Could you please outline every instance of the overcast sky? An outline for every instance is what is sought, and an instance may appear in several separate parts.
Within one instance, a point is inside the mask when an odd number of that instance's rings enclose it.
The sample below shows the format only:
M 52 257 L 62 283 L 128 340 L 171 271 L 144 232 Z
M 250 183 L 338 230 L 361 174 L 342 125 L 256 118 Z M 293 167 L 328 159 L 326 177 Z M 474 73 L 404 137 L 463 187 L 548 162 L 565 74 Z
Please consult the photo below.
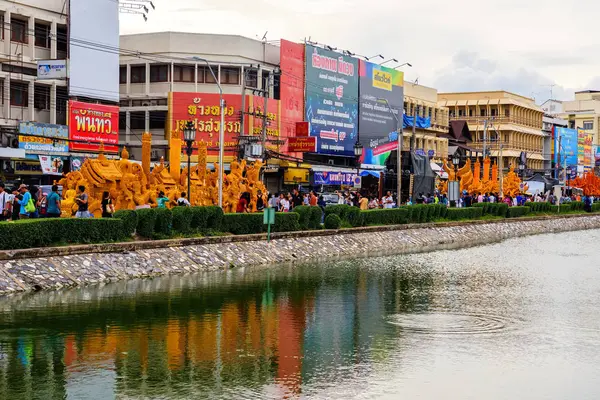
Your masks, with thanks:
M 408 2 L 393 0 L 364 1 L 357 0 L 153 0 L 157 10 L 150 13 L 146 23 L 140 16 L 121 14 L 121 34 L 169 30 L 186 32 L 236 34 L 260 39 L 267 30 L 267 40 L 285 39 L 299 41 L 309 37 L 314 41 L 368 56 L 380 53 L 386 57 L 413 64 L 412 68 L 405 69 L 405 79 L 446 91 L 507 90 L 535 98 L 539 104 L 550 97 L 550 84 L 557 84 L 553 89 L 554 98 L 566 100 L 572 97 L 574 90 L 600 89 L 600 28 L 597 23 L 600 7 L 600 2 L 585 0 L 567 2 L 560 0 L 512 0 L 492 1 L 470 0 L 429 0 Z

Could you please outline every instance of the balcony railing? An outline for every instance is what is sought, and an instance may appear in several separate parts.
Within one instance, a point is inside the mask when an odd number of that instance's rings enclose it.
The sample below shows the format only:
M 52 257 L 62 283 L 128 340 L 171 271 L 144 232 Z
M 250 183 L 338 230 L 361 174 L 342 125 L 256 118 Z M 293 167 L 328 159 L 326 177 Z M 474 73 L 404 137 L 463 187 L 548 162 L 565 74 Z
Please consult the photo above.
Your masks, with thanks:
M 521 151 L 536 153 L 543 153 L 543 144 L 539 147 L 533 146 L 517 140 L 511 140 L 507 142 L 487 141 L 486 143 L 486 147 L 491 150 L 498 150 L 501 143 L 503 147 L 503 150 L 508 151 L 510 150 Z M 483 150 L 483 141 L 474 141 L 469 146 L 477 150 Z
M 529 118 L 510 116 L 476 116 L 478 117 L 470 116 L 455 116 L 451 115 L 449 120 L 462 120 L 466 121 L 470 125 L 484 125 L 486 120 L 491 121 L 495 124 L 505 124 L 509 123 L 532 127 L 541 129 L 542 125 L 542 121 Z

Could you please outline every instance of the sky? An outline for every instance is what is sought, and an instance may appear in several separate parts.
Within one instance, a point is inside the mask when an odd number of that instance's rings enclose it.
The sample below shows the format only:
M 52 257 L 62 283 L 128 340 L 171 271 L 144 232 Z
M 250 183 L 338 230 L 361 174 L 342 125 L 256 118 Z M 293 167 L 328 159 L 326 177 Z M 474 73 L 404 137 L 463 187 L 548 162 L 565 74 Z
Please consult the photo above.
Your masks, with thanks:
M 555 99 L 570 100 L 576 90 L 600 89 L 600 45 L 600 25 L 596 24 L 600 9 L 600 2 L 581 0 L 570 2 L 555 0 L 512 0 L 492 1 L 470 0 L 430 0 L 406 2 L 395 0 L 229 0 L 152 0 L 157 9 L 149 13 L 147 23 L 138 15 L 121 14 L 120 27 L 122 34 L 162 31 L 175 31 L 205 33 L 236 34 L 259 39 L 267 32 L 267 40 L 287 39 L 298 42 L 306 39 L 369 57 L 380 53 L 387 59 L 396 58 L 400 63 L 409 62 L 414 67 L 404 69 L 405 80 L 436 88 L 441 92 L 458 91 L 506 90 L 534 98 L 538 104 L 550 98 L 551 92 Z

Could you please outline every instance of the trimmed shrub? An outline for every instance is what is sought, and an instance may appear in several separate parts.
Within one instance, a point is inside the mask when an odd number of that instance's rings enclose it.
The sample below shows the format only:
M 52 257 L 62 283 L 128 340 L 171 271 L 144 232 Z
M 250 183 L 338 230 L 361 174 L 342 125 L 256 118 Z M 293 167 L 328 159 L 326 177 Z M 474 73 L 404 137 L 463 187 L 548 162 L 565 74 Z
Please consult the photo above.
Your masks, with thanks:
M 223 219 L 222 228 L 224 232 L 228 232 L 235 235 L 250 234 L 263 233 L 263 215 L 255 213 L 251 214 L 241 213 L 238 214 L 234 213 L 228 213 L 223 215 Z
M 156 223 L 156 209 L 139 209 L 134 212 L 136 212 L 138 221 L 136 231 L 138 235 L 147 238 L 152 238 L 154 231 Z
M 442 204 L 440 204 L 439 207 L 439 218 L 442 219 L 446 218 L 447 216 L 448 207 L 446 205 Z
M 155 208 L 156 218 L 154 230 L 154 234 L 160 237 L 170 236 L 172 232 L 173 222 L 173 215 L 171 210 L 167 208 Z
M 194 206 L 196 207 L 189 207 L 192 213 L 192 217 L 190 223 L 190 229 L 196 231 L 200 231 L 205 230 L 208 223 L 209 211 L 207 207 Z M 183 208 L 182 206 L 177 208 Z
M 5 250 L 44 247 L 57 244 L 82 244 L 106 242 L 111 242 L 126 239 L 128 235 L 125 229 L 123 220 L 117 218 L 95 219 L 55 218 L 57 219 L 34 219 L 0 223 L 0 249 Z
M 561 204 L 559 208 L 561 214 L 563 213 L 567 213 L 571 211 L 571 205 L 569 204 Z
M 496 210 L 496 215 L 502 217 L 502 218 L 506 218 L 507 216 L 508 210 L 510 207 L 505 203 L 497 203 Z
M 324 225 L 326 229 L 339 229 L 341 225 L 342 222 L 340 217 L 335 213 L 330 213 L 330 214 L 326 216 Z
M 294 213 L 298 214 L 298 221 L 300 229 L 304 230 L 308 230 L 311 229 L 310 226 L 312 211 L 311 213 L 312 210 L 310 206 L 296 206 L 298 207 L 294 207 L 293 212 Z
M 583 211 L 584 209 L 584 203 L 581 201 L 573 201 L 569 203 L 571 211 Z
M 319 229 L 321 226 L 321 222 L 323 214 L 322 208 L 318 207 L 310 207 L 309 229 Z
M 337 215 L 340 219 L 342 221 L 346 220 L 347 214 L 351 206 L 347 205 L 330 205 L 325 207 L 325 218 L 331 214 L 333 214 Z
M 138 221 L 137 213 L 133 210 L 118 210 L 113 214 L 113 218 L 119 219 L 123 221 L 123 227 L 125 232 L 127 236 L 131 236 L 135 233 Z
M 526 203 L 530 208 L 532 213 L 533 212 L 549 212 L 550 210 L 550 204 L 546 202 L 530 202 Z
M 482 217 L 483 215 L 484 208 L 480 208 L 472 207 L 473 208 L 469 208 L 472 220 L 473 219 L 477 219 Z
M 394 209 L 384 209 L 366 210 L 361 212 L 365 225 L 386 225 L 407 224 L 409 221 L 408 214 L 409 216 L 409 211 L 404 208 L 398 208 Z
M 407 211 L 407 223 L 413 222 L 412 221 L 412 217 L 414 208 L 412 207 L 414 206 L 401 206 L 400 209 L 403 209 Z
M 512 218 L 521 217 L 527 215 L 530 211 L 530 207 L 526 206 L 516 206 L 512 207 L 509 207 L 507 216 L 508 218 Z
M 222 229 L 223 220 L 224 216 L 224 213 L 221 207 L 217 206 L 207 206 L 205 207 L 207 214 L 206 224 L 204 229 L 209 230 L 213 230 L 218 231 Z
M 346 214 L 346 221 L 353 227 L 359 227 L 364 225 L 364 218 L 362 213 L 361 212 L 360 208 L 356 207 L 350 207 Z
M 289 232 L 296 231 L 300 230 L 299 219 L 299 214 L 292 212 L 287 213 L 275 213 L 275 223 L 272 227 L 272 232 Z M 263 225 L 266 231 L 266 225 Z M 262 218 L 262 214 L 257 214 L 260 215 Z M 249 213 L 245 215 L 250 215 Z M 263 222 L 261 219 L 261 224 Z
M 593 203 L 592 206 L 592 212 L 600 212 L 600 203 Z
M 194 215 L 194 210 L 190 207 L 175 207 L 171 210 L 172 214 L 172 228 L 176 231 L 182 233 L 187 233 L 191 232 L 191 226 Z
M 450 208 L 447 210 L 447 214 L 446 218 L 453 221 L 469 219 L 473 219 L 475 214 L 482 216 L 478 213 L 483 212 L 483 208 L 476 208 L 471 207 L 467 208 Z

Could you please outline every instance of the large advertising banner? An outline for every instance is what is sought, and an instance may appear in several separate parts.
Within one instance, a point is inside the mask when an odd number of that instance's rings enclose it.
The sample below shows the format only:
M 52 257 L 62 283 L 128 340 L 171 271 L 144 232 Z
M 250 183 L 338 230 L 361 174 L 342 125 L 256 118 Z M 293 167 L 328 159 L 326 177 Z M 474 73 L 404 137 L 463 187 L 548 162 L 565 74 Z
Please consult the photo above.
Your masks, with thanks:
M 281 136 L 284 138 L 291 138 L 296 136 L 295 132 L 296 122 L 304 121 L 304 95 L 305 81 L 304 77 L 305 69 L 304 63 L 305 45 L 292 42 L 282 39 L 280 46 L 280 64 L 281 74 L 280 83 L 281 119 Z M 283 153 L 287 153 L 288 142 L 279 149 Z
M 315 47 L 311 45 L 306 45 L 306 104 L 305 109 L 306 119 L 310 124 L 310 135 L 317 138 L 317 152 L 321 154 L 345 156 L 353 156 L 358 132 L 357 126 L 358 118 L 358 60 L 335 52 Z
M 364 148 L 362 164 L 383 166 L 390 154 L 390 149 L 397 149 L 397 130 L 402 128 L 402 114 L 404 100 L 403 87 L 404 80 L 403 72 L 359 60 L 359 91 L 360 95 L 359 110 L 359 139 Z
M 555 128 L 554 157 L 555 164 L 560 165 L 563 167 L 576 167 L 578 164 L 578 134 L 577 130 L 567 128 L 557 127 Z
M 589 133 L 584 133 L 584 164 L 583 162 L 584 167 L 588 167 L 590 168 L 594 166 L 595 161 L 593 158 L 593 134 Z
M 585 157 L 584 153 L 585 145 L 585 132 L 582 130 L 578 129 L 577 132 L 577 144 L 578 166 L 584 166 L 585 164 Z
M 68 153 L 69 149 L 68 141 L 69 135 L 68 126 L 43 123 L 31 122 L 19 122 L 19 148 L 24 149 L 27 154 L 45 154 Z
M 68 119 L 69 127 L 69 148 L 73 151 L 83 151 L 98 152 L 101 143 L 103 143 L 105 152 L 118 152 L 119 130 L 119 107 L 107 105 L 80 102 L 69 100 L 69 115 Z
M 186 92 L 171 92 L 169 96 L 168 126 L 171 134 L 179 135 L 182 140 L 182 150 L 185 145 L 183 141 L 183 131 L 188 121 L 192 121 L 196 130 L 196 141 L 193 145 L 194 149 L 193 154 L 197 154 L 198 142 L 206 142 L 208 156 L 217 156 L 219 151 L 219 137 L 221 120 L 220 113 L 220 99 L 219 94 Z M 242 103 L 242 96 L 238 94 L 227 94 L 223 95 L 225 101 L 224 130 L 224 148 L 226 156 L 237 156 L 239 139 L 241 132 L 240 114 Z M 249 112 L 257 115 L 249 118 L 245 113 L 245 132 L 250 135 L 260 136 L 262 132 L 264 109 L 264 98 L 259 96 L 246 96 L 246 107 Z M 267 124 L 266 131 L 268 140 L 266 148 L 277 149 L 277 145 L 273 141 L 280 139 L 280 120 L 279 115 L 280 101 L 269 98 L 266 112 Z

